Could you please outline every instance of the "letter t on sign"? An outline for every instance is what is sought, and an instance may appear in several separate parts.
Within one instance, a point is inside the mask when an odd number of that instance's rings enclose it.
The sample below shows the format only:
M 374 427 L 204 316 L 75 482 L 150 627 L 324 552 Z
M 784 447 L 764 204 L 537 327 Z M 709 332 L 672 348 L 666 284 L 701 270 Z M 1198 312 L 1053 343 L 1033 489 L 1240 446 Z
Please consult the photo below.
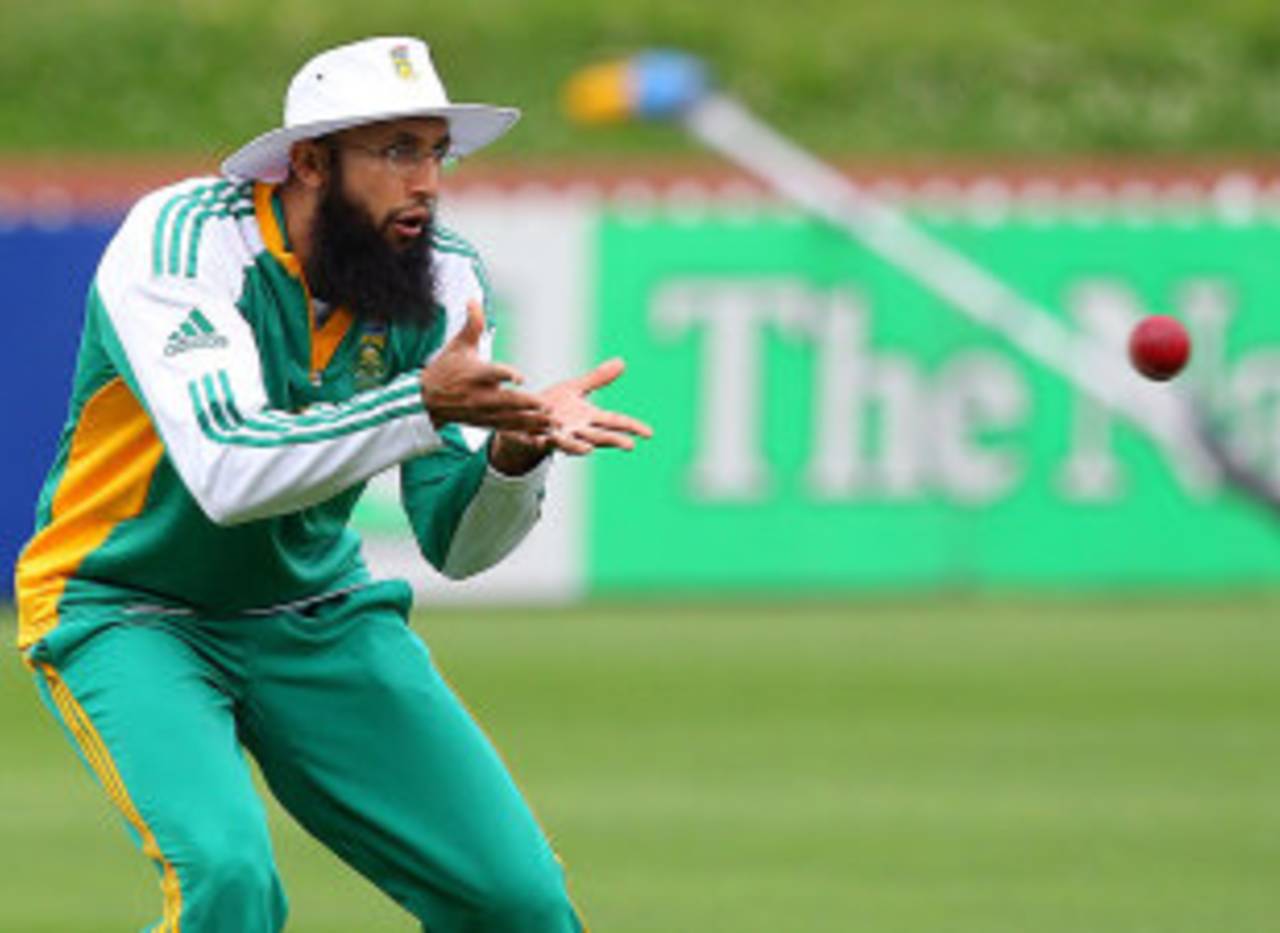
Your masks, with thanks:
M 806 311 L 804 291 L 786 282 L 701 279 L 685 279 L 662 288 L 655 297 L 651 319 L 659 336 L 673 340 L 695 326 L 703 332 L 698 391 L 698 425 L 692 469 L 693 487 L 701 497 L 713 500 L 753 501 L 764 496 L 769 484 L 768 466 L 762 450 L 764 330 L 770 325 L 791 329 L 802 324 Z

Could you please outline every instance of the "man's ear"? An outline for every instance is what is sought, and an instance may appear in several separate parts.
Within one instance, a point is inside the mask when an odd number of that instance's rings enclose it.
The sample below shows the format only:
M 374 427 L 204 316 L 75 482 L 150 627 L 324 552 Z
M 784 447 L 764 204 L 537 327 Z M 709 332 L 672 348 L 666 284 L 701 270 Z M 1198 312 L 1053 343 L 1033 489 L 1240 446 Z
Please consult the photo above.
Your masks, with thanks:
M 308 189 L 319 190 L 327 183 L 330 170 L 330 150 L 320 142 L 308 139 L 297 142 L 290 148 L 290 162 L 291 174 Z

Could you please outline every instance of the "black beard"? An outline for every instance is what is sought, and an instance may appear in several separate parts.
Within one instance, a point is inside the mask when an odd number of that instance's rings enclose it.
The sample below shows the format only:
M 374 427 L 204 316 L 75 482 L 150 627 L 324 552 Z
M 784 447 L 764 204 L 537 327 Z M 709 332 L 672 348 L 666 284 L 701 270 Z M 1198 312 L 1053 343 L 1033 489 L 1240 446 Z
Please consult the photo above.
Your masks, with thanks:
M 412 325 L 428 330 L 435 322 L 437 312 L 435 271 L 431 248 L 434 230 L 434 217 L 416 238 L 398 250 L 392 246 L 367 211 L 344 196 L 341 171 L 335 160 L 333 174 L 319 206 L 312 230 L 311 251 L 303 269 L 313 294 L 334 307 L 345 307 L 361 320 Z

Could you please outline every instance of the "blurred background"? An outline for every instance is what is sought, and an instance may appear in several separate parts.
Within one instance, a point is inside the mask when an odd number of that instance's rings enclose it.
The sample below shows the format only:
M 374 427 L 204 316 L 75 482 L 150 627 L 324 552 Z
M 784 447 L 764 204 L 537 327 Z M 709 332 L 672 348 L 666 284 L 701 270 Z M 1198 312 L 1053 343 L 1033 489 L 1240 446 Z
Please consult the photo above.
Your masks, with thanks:
M 1194 458 L 1095 404 L 1081 383 L 1042 366 L 1001 335 L 958 314 L 910 273 L 777 196 L 671 124 L 580 125 L 566 116 L 562 89 L 583 67 L 661 46 L 700 55 L 726 93 L 1076 331 L 1107 338 L 1107 322 L 1172 313 L 1192 330 L 1193 363 L 1171 388 L 1197 397 L 1232 453 L 1265 483 L 1280 477 L 1280 18 L 1261 0 L 1083 0 L 1069 11 L 1047 0 L 913 0 L 866 4 L 531 0 L 317 2 L 0 0 L 0 270 L 14 350 L 0 374 L 5 429 L 0 558 L 14 564 L 63 420 L 85 289 L 115 224 L 140 193 L 189 174 L 208 174 L 242 142 L 278 124 L 285 83 L 311 53 L 370 34 L 423 35 L 455 100 L 517 104 L 525 113 L 517 131 L 448 175 L 443 220 L 481 249 L 494 286 L 500 353 L 543 385 L 618 353 L 630 369 L 604 402 L 646 418 L 659 432 L 642 450 L 557 465 L 543 523 L 503 567 L 461 586 L 432 578 L 406 538 L 393 476 L 372 483 L 357 514 L 370 562 L 420 589 L 418 628 L 511 764 L 567 864 L 573 891 L 594 929 L 606 931 L 1272 931 L 1280 914 L 1280 676 L 1280 530 L 1275 516 Z M 15 653 L 0 665 L 0 930 L 105 931 L 145 925 L 159 904 L 153 876 L 38 700 Z M 298 931 L 411 930 L 414 924 L 273 809 L 280 859 Z M 12 608 L 0 608 L 0 633 L 13 637 Z

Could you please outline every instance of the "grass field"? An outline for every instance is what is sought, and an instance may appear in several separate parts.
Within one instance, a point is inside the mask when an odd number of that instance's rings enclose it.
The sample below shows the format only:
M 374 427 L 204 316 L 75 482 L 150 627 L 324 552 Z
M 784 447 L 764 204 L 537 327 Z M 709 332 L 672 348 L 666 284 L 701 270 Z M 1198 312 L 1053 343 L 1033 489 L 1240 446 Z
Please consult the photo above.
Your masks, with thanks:
M 417 619 L 442 665 L 499 743 L 569 865 L 572 887 L 596 931 L 842 931 L 984 933 L 1261 933 L 1274 930 L 1280 911 L 1280 600 L 1260 597 L 1230 601 L 977 601 L 757 607 L 599 606 L 564 612 L 431 613 Z M 0 854 L 0 930 L 90 933 L 141 927 L 159 904 L 155 882 L 36 700 L 15 657 L 0 666 Z M 295 931 L 409 931 L 414 925 L 273 811 Z
M 675 130 L 641 129 L 589 132 L 569 126 L 559 113 L 558 92 L 565 77 L 585 63 L 655 45 L 680 46 L 707 58 L 730 88 L 806 142 L 834 153 L 948 153 L 1239 152 L 1280 149 L 1280 21 L 1270 0 L 1083 0 L 1068 7 L 1055 0 L 905 0 L 895 3 L 831 3 L 826 0 L 792 0 L 784 5 L 718 0 L 617 0 L 597 5 L 575 0 L 480 0 L 450 4 L 417 0 L 275 0 L 64 0 L 42 3 L 0 2 L 0 152 L 169 151 L 224 154 L 277 120 L 285 81 L 304 57 L 324 47 L 366 35 L 412 33 L 428 36 L 456 98 L 512 102 L 526 108 L 526 123 L 494 153 L 554 157 L 688 150 Z

